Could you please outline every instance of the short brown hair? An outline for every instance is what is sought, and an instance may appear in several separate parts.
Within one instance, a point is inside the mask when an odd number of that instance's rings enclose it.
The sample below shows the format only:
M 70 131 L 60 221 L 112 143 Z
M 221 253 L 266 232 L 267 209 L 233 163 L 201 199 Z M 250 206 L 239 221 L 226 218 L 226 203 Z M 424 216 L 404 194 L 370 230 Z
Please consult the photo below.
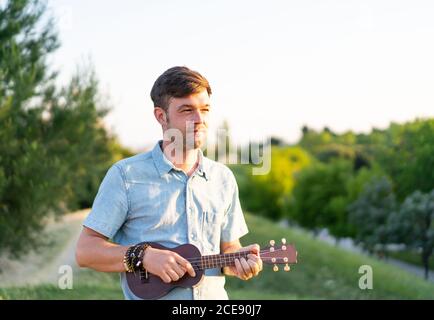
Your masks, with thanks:
M 178 98 L 185 97 L 192 94 L 197 93 L 205 88 L 210 96 L 212 92 L 208 80 L 197 72 L 190 69 L 184 66 L 177 66 L 166 70 L 163 74 L 158 77 L 153 86 L 150 95 L 155 107 L 160 107 L 167 111 L 170 98 L 174 97 Z

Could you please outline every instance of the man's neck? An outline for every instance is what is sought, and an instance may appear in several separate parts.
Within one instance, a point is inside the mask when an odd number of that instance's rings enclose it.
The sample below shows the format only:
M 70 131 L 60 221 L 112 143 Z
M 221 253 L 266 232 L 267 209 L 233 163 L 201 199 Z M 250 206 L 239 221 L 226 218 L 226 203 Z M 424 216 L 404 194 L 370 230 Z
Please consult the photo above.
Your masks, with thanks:
M 173 149 L 169 148 L 166 148 L 171 142 L 163 140 L 162 145 L 163 152 L 167 159 L 177 168 L 183 171 L 189 176 L 194 172 L 199 164 L 199 149 L 189 149 L 178 152 L 178 149 L 175 153 L 175 155 L 171 154 Z M 174 156 L 176 155 L 183 155 L 181 156 Z

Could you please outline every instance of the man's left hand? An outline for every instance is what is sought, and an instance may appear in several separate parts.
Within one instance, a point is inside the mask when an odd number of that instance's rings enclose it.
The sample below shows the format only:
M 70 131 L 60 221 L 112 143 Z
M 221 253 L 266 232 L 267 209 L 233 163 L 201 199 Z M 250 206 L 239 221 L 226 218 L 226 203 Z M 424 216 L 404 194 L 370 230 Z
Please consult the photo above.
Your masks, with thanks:
M 260 246 L 257 244 L 253 244 L 248 246 L 240 248 L 237 252 L 246 251 L 250 251 L 247 257 L 247 261 L 244 257 L 240 259 L 235 259 L 235 266 L 231 266 L 230 268 L 233 274 L 237 277 L 243 280 L 248 280 L 258 275 L 262 271 L 263 265 L 262 261 L 260 257 Z

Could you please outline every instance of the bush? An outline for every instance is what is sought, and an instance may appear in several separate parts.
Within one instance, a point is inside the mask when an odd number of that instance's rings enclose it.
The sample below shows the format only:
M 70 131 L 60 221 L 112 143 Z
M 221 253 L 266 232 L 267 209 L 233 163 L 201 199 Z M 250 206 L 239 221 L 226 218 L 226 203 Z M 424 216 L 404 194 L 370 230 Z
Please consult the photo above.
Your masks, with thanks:
M 269 173 L 265 175 L 251 175 L 251 170 L 243 170 L 239 169 L 237 177 L 241 181 L 240 186 L 240 198 L 245 209 L 270 218 L 276 220 L 285 216 L 288 209 L 289 201 L 294 184 L 294 174 L 310 164 L 310 157 L 302 148 L 296 147 L 282 147 L 272 146 L 271 151 L 271 168 Z M 242 172 L 242 177 L 239 176 Z
M 115 139 L 109 136 L 101 123 L 101 118 L 106 114 L 107 109 L 99 98 L 97 82 L 92 71 L 77 73 L 65 88 L 57 89 L 55 84 L 56 74 L 48 69 L 47 58 L 58 46 L 57 37 L 50 19 L 44 16 L 45 8 L 39 1 L 12 0 L 0 5 L 0 253 L 7 252 L 14 256 L 18 256 L 42 243 L 44 238 L 39 236 L 39 232 L 43 227 L 48 216 L 59 215 L 68 210 L 90 205 L 100 181 L 112 161 Z

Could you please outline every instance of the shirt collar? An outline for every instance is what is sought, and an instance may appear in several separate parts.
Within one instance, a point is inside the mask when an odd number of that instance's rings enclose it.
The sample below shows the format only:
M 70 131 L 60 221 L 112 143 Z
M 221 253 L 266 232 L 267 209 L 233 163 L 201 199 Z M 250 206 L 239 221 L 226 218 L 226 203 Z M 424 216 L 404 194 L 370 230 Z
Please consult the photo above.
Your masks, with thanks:
M 203 178 L 207 181 L 209 181 L 209 177 L 208 172 L 206 165 L 206 161 L 202 151 L 199 147 L 198 155 L 199 159 L 199 164 L 194 174 L 197 175 L 201 176 Z
M 153 160 L 160 176 L 162 176 L 167 173 L 171 171 L 172 169 L 177 170 L 181 170 L 174 166 L 172 162 L 170 162 L 164 154 L 162 150 L 162 144 L 163 140 L 159 140 L 156 144 L 152 150 L 152 154 Z M 198 175 L 208 181 L 209 179 L 208 174 L 205 163 L 203 153 L 200 148 L 198 154 L 199 160 L 199 164 L 194 173 L 194 175 Z

